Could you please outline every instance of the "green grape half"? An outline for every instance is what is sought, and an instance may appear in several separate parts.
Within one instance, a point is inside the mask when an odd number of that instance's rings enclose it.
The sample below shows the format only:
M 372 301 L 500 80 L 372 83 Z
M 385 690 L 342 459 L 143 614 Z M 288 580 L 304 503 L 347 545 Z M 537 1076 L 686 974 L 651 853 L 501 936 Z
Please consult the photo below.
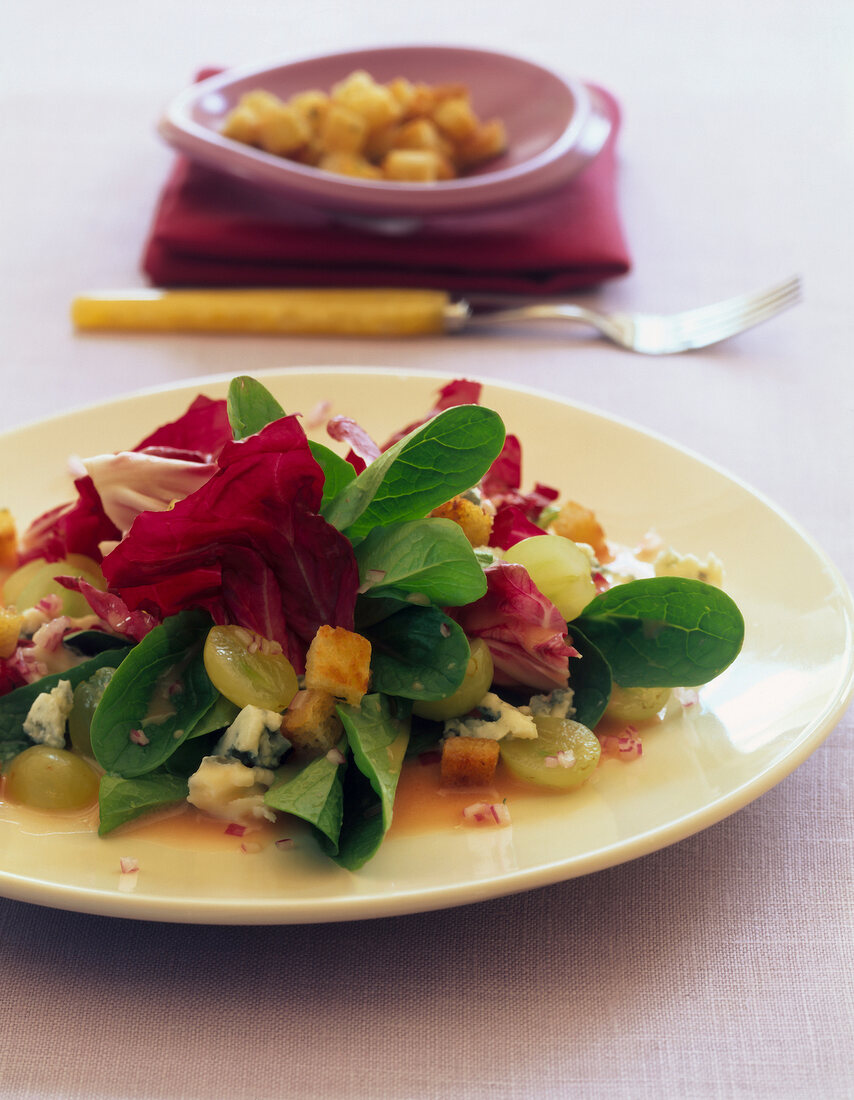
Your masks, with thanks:
M 631 723 L 648 721 L 661 711 L 666 706 L 671 694 L 671 688 L 642 688 L 644 687 L 624 688 L 613 682 L 610 698 L 605 711 L 605 716 L 621 722 Z
M 596 588 L 592 579 L 590 559 L 571 539 L 556 535 L 541 535 L 524 539 L 508 549 L 504 555 L 505 560 L 524 566 L 536 587 L 555 605 L 566 620 L 570 621 L 579 615 L 596 594 Z
M 99 778 L 96 772 L 80 757 L 64 749 L 53 748 L 45 745 L 35 745 L 16 756 L 7 767 L 5 792 L 10 801 L 35 808 L 49 810 L 75 810 L 84 808 L 94 803 L 98 795 Z
M 478 705 L 490 688 L 494 672 L 492 656 L 485 641 L 478 638 L 470 641 L 470 656 L 463 681 L 453 693 L 444 699 L 432 701 L 414 701 L 413 706 L 413 713 L 418 716 L 437 721 L 463 716 Z
M 546 716 L 535 716 L 538 733 L 537 739 L 519 739 L 505 738 L 499 744 L 501 758 L 508 770 L 517 778 L 536 785 L 565 790 L 576 788 L 585 782 L 596 768 L 600 754 L 600 745 L 597 737 L 588 727 L 569 719 Z
M 102 591 L 106 589 L 106 583 L 99 564 L 89 557 L 78 554 L 71 554 L 57 562 L 47 562 L 40 559 L 29 562 L 12 573 L 5 581 L 3 587 L 3 600 L 6 605 L 13 605 L 20 611 L 33 607 L 40 600 L 49 595 L 58 595 L 61 600 L 61 608 L 59 613 L 78 618 L 91 613 L 91 607 L 82 595 L 65 588 L 54 579 L 58 576 L 78 576 Z
M 299 685 L 294 668 L 282 652 L 270 652 L 271 645 L 242 627 L 227 625 L 211 627 L 206 640 L 203 657 L 205 668 L 212 683 L 222 695 L 241 708 L 251 705 L 274 711 L 283 711 L 295 696 Z

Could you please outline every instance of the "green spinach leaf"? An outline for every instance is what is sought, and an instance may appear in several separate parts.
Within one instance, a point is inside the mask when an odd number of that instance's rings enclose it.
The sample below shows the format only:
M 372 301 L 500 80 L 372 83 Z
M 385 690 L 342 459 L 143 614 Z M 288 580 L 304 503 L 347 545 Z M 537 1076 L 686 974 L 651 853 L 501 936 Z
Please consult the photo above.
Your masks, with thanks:
M 467 638 L 457 623 L 435 607 L 408 606 L 371 627 L 366 633 L 372 645 L 372 684 L 377 692 L 409 699 L 434 700 L 445 698 L 456 690 L 464 678 L 470 654 Z
M 384 452 L 341 491 L 323 510 L 326 519 L 355 542 L 364 537 L 373 527 L 422 518 L 434 508 L 475 484 L 484 474 L 500 451 L 504 440 L 504 427 L 498 414 L 481 406 L 463 405 L 445 410 Z
M 103 836 L 117 827 L 149 812 L 186 799 L 188 792 L 187 779 L 165 772 L 158 771 L 146 776 L 129 779 L 108 775 L 102 776 L 99 789 L 99 835 Z
M 572 623 L 570 633 L 573 646 L 580 653 L 580 657 L 570 657 L 569 666 L 569 685 L 573 690 L 574 719 L 592 729 L 601 718 L 609 701 L 612 684 L 612 677 L 609 665 L 599 650 L 583 633 L 578 627 L 577 621 Z
M 115 636 L 104 631 L 95 629 L 72 632 L 64 636 L 62 643 L 65 647 L 84 657 L 92 657 L 109 649 L 128 649 L 129 645 L 128 639 Z
M 668 577 L 660 577 L 633 581 L 613 588 L 595 597 L 577 620 L 569 625 L 570 633 L 577 627 L 596 646 L 610 667 L 614 680 L 623 687 L 669 687 L 701 685 L 716 677 L 733 661 L 740 651 L 744 635 L 744 620 L 733 600 L 721 590 L 698 580 Z
M 204 611 L 186 611 L 169 618 L 149 632 L 131 652 L 113 676 L 93 716 L 91 731 L 93 751 L 98 763 L 108 772 L 128 779 L 153 771 L 163 763 L 188 736 L 217 700 L 218 696 L 205 671 L 202 650 L 211 619 Z
M 194 739 L 221 730 L 230 725 L 240 712 L 240 708 L 222 695 L 218 695 L 212 706 L 189 731 L 187 737 Z
M 440 607 L 465 605 L 481 597 L 486 591 L 486 578 L 469 542 L 459 525 L 449 520 L 435 518 L 417 520 L 373 529 L 356 549 L 362 592 L 371 598 L 388 597 L 405 600 L 421 597 L 420 602 L 430 602 Z
M 324 837 L 331 852 L 337 852 L 343 816 L 343 792 L 342 777 L 347 768 L 347 764 L 337 763 L 325 755 L 310 762 L 294 776 L 272 786 L 267 792 L 264 799 L 265 803 L 274 809 L 291 814 L 309 823 Z M 337 749 L 346 755 L 347 740 L 342 738 Z
M 260 382 L 248 376 L 237 376 L 230 382 L 227 394 L 227 412 L 234 439 L 239 441 L 257 433 L 268 424 L 283 417 L 285 413 L 280 404 Z
M 309 448 L 315 460 L 321 468 L 324 474 L 324 483 L 322 499 L 320 508 L 321 512 L 356 476 L 355 470 L 349 462 L 321 443 L 309 440 Z
M 339 840 L 339 851 L 332 856 L 338 864 L 352 871 L 358 869 L 374 855 L 391 823 L 395 793 L 409 737 L 410 708 L 400 700 L 391 700 L 382 694 L 374 693 L 363 697 L 359 707 L 343 704 L 336 709 L 343 723 L 356 768 L 350 769 L 345 780 L 344 817 Z
M 107 650 L 63 672 L 49 675 L 33 683 L 22 686 L 0 698 L 0 755 L 4 759 L 9 759 L 33 743 L 23 733 L 22 726 L 33 702 L 39 694 L 50 691 L 63 679 L 69 681 L 73 690 L 81 682 L 90 678 L 99 668 L 108 667 L 117 668 L 134 647 L 126 644 L 121 648 Z M 8 746 L 9 752 L 3 747 Z

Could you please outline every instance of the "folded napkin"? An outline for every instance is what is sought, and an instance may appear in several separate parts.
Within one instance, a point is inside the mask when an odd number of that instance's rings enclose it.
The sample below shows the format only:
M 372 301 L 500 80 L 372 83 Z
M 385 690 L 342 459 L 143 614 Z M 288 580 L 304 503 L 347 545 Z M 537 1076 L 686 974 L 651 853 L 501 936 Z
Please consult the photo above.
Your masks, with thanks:
M 287 200 L 261 188 L 179 157 L 158 202 L 141 267 L 156 287 L 207 286 L 397 286 L 435 288 L 466 293 L 551 294 L 588 287 L 629 271 L 630 262 L 617 210 L 615 146 L 620 117 L 617 103 L 607 91 L 595 88 L 614 122 L 611 134 L 599 156 L 564 187 L 534 201 L 497 211 L 432 218 L 415 226 L 394 218 L 385 223 L 333 215 Z

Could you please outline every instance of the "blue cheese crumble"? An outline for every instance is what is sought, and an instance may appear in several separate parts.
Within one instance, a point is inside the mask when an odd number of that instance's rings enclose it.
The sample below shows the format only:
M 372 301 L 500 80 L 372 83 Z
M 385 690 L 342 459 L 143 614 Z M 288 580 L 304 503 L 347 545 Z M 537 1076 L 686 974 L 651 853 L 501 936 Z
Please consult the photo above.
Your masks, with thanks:
M 281 734 L 282 714 L 252 705 L 248 705 L 242 709 L 220 739 L 214 751 L 214 755 L 234 759 L 248 767 L 275 768 L 292 744 Z
M 264 795 L 276 776 L 272 770 L 259 767 L 248 767 L 237 760 L 219 756 L 209 756 L 202 759 L 200 766 L 188 781 L 189 790 L 187 800 L 190 804 L 218 819 L 236 823 L 249 823 L 261 820 L 275 820 L 275 812 L 264 804 Z
M 23 723 L 23 730 L 33 742 L 55 748 L 63 748 L 65 744 L 66 723 L 73 705 L 73 691 L 69 680 L 60 680 L 50 692 L 44 692 L 36 696 Z
M 444 737 L 467 737 L 500 740 L 506 737 L 521 739 L 534 739 L 539 735 L 533 718 L 490 692 L 486 694 L 476 708 L 477 714 L 470 717 L 449 719 L 444 722 Z
M 533 716 L 545 716 L 564 719 L 572 717 L 576 712 L 573 702 L 574 694 L 572 688 L 555 688 L 550 694 L 533 695 L 527 708 L 521 708 L 523 713 L 529 713 Z
M 703 562 L 692 554 L 679 554 L 671 547 L 658 554 L 654 561 L 655 576 L 668 576 L 699 580 L 718 587 L 723 585 L 723 565 L 719 558 L 711 552 Z

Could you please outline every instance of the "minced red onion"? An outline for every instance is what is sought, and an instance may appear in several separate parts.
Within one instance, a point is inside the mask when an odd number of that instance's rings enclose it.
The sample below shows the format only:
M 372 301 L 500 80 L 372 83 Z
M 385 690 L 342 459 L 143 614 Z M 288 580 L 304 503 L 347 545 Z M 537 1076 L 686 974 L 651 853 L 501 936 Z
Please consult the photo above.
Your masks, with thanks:
M 326 759 L 335 764 L 340 765 L 346 763 L 346 758 L 340 750 L 336 748 L 331 748 L 326 754 Z
M 139 863 L 137 859 L 132 857 L 120 857 L 120 869 L 122 874 L 129 874 L 138 872 L 139 868 Z
M 478 802 L 465 807 L 462 812 L 464 820 L 474 824 L 505 825 L 510 823 L 510 814 L 506 803 L 494 803 Z
M 150 739 L 146 735 L 141 729 L 132 729 L 129 734 L 129 740 L 133 743 L 142 746 L 148 745 L 150 743 Z
M 275 841 L 275 847 L 282 849 L 286 849 L 294 847 L 295 841 L 289 837 L 281 838 Z
M 243 836 L 247 830 L 246 826 L 236 823 L 229 823 L 226 827 L 224 831 L 226 835 Z
M 697 690 L 693 688 L 684 688 L 678 687 L 673 690 L 673 695 L 682 706 L 686 708 L 695 705 L 699 702 L 699 694 Z

